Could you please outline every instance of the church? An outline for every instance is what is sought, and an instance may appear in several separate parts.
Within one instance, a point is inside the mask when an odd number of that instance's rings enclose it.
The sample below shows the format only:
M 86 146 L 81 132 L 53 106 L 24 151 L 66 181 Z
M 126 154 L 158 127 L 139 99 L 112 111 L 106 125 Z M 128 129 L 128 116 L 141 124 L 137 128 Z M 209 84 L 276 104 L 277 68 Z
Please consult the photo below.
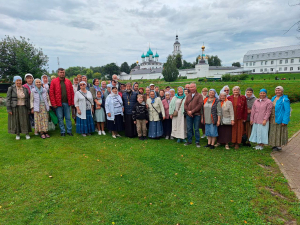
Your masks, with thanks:
M 163 78 L 162 72 L 163 68 L 163 63 L 159 61 L 159 57 L 158 52 L 154 55 L 149 45 L 149 48 L 145 56 L 144 52 L 141 56 L 141 60 L 140 64 L 137 60 L 137 66 L 133 68 L 129 74 L 121 72 L 120 77 L 121 80 L 127 80 L 150 79 L 159 79 Z M 205 57 L 205 48 L 204 44 L 201 48 L 202 50 L 201 57 L 199 57 L 198 64 L 196 64 L 195 68 L 189 69 L 185 69 L 179 70 L 179 77 L 185 76 L 189 79 L 204 77 L 212 79 L 220 79 L 222 75 L 239 68 L 235 67 L 229 66 L 231 67 L 215 66 L 209 66 L 207 61 L 207 57 Z M 177 34 L 173 46 L 173 50 L 172 54 L 174 55 L 181 54 L 182 56 L 181 45 L 179 41 Z

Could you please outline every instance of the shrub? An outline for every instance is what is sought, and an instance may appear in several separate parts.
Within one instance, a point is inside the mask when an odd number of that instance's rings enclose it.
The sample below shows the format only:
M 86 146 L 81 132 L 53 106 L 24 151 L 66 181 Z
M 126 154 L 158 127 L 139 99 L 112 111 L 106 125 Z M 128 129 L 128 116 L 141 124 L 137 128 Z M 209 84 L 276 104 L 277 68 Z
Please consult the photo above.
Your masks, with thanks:
M 224 82 L 229 81 L 230 81 L 232 76 L 233 75 L 228 74 L 224 74 L 223 76 L 222 74 L 222 81 L 226 81 Z

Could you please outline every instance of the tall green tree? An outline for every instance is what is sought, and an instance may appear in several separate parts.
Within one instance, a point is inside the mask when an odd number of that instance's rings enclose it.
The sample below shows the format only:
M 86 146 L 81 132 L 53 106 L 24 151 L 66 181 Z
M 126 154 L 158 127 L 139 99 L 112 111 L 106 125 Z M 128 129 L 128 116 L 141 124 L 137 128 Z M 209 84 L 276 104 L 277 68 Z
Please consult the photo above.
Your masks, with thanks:
M 128 74 L 130 73 L 130 68 L 127 62 L 123 62 L 125 63 L 122 63 L 120 68 L 120 72 L 124 72 Z
M 220 58 L 216 55 L 217 56 L 212 56 L 214 55 L 210 56 L 208 54 L 208 62 L 209 66 L 221 66 L 221 62 L 222 62 Z
M 182 69 L 190 69 L 195 67 L 192 63 L 188 62 L 185 60 L 183 60 L 183 64 L 181 68 Z
M 167 61 L 164 65 L 163 69 L 162 74 L 164 77 L 165 81 L 169 82 L 174 81 L 178 78 L 179 72 L 176 65 L 176 56 L 170 55 L 169 55 L 167 59 Z
M 182 56 L 179 54 L 177 54 L 175 58 L 176 62 L 176 66 L 178 70 L 180 68 L 182 67 Z
M 0 75 L 5 78 L 7 77 L 10 79 L 15 75 L 19 75 L 23 77 L 26 73 L 30 73 L 34 76 L 40 77 L 44 73 L 46 73 L 48 64 L 48 58 L 43 52 L 41 48 L 36 48 L 29 40 L 24 37 L 20 37 L 20 40 L 15 37 L 5 36 L 0 42 Z
M 78 66 L 74 67 L 70 67 L 65 70 L 65 73 L 66 77 L 70 77 L 80 74 L 86 74 L 87 68 Z
M 115 74 L 119 75 L 118 74 L 120 73 L 120 69 L 115 63 L 111 63 L 106 65 L 105 65 L 103 69 L 104 69 L 104 73 L 105 75 L 108 74 L 108 78 L 111 79 L 112 79 L 112 75 Z
M 131 63 L 130 70 L 131 70 L 138 65 L 136 64 L 138 63 L 133 63 L 132 65 Z
M 236 62 L 232 63 L 232 66 L 241 67 L 241 66 L 240 62 Z
M 93 70 L 89 69 L 88 68 L 85 74 L 86 75 L 88 79 L 92 79 L 93 77 L 93 72 L 94 74 Z
M 97 72 L 96 71 L 93 75 L 93 78 L 96 78 L 101 79 L 102 75 L 101 73 Z

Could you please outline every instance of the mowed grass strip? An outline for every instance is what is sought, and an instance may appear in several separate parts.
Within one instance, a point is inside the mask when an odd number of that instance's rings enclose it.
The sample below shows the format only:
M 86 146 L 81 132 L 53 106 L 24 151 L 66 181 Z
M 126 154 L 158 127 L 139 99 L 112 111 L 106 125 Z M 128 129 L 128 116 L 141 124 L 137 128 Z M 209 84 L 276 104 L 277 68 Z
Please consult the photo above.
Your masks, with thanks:
M 1 140 L 0 155 L 1 182 L 0 187 L 0 224 L 114 224 L 246 224 L 284 224 L 290 222 L 300 223 L 300 204 L 270 155 L 270 148 L 260 151 L 245 147 L 238 150 L 226 150 L 222 147 L 211 150 L 202 147 L 198 149 L 193 145 L 186 147 L 173 140 L 152 140 L 142 141 L 123 137 L 114 139 L 109 135 L 103 136 L 94 135 L 90 137 L 83 137 L 76 134 L 72 137 L 60 137 L 58 129 L 50 134 L 52 138 L 44 140 L 35 136 L 26 141 L 23 134 L 20 141 L 15 141 L 15 136 L 7 133 L 7 115 L 5 107 L 0 107 L 0 136 Z M 292 122 L 289 128 L 294 132 L 299 123 L 300 103 L 292 105 Z M 201 139 L 201 146 L 205 145 L 207 140 Z

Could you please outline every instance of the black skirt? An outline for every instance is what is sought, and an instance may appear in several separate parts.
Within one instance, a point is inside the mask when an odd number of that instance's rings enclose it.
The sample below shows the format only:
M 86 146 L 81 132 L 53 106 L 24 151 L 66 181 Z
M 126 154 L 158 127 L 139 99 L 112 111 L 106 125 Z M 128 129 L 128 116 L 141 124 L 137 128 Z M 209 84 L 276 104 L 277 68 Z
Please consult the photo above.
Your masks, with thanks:
M 164 136 L 171 136 L 172 128 L 172 119 L 166 119 L 164 120 L 163 121 L 163 126 Z
M 107 120 L 107 129 L 113 131 L 122 131 L 124 129 L 123 126 L 123 116 L 119 114 L 120 115 L 115 115 L 115 117 L 114 121 L 111 120 Z
M 125 114 L 124 119 L 125 117 L 125 136 L 128 137 L 132 138 L 133 137 L 137 137 L 137 132 L 136 125 L 135 125 L 133 120 L 132 118 L 132 114 Z
M 218 128 L 218 134 L 219 136 L 217 138 L 217 142 L 221 144 L 223 144 L 231 142 L 232 138 L 232 125 L 220 125 Z

